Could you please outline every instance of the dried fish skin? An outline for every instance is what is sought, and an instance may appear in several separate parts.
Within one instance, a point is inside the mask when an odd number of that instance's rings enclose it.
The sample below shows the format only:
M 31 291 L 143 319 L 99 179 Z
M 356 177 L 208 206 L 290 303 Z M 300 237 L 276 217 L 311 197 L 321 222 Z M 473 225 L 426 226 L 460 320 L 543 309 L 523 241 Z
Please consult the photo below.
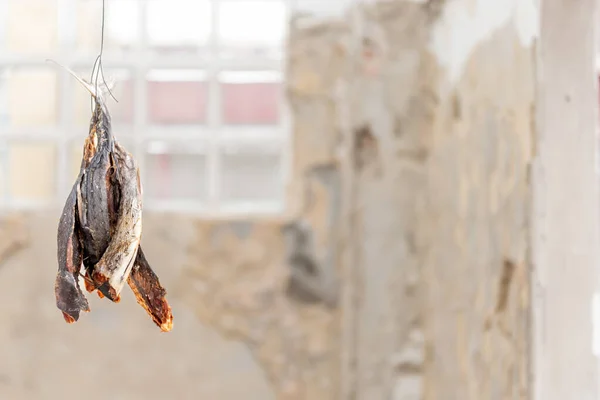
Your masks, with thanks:
M 55 289 L 56 305 L 62 311 L 65 322 L 72 323 L 78 320 L 81 311 L 90 312 L 89 305 L 79 285 L 79 277 L 83 259 L 83 253 L 77 217 L 77 189 L 81 181 L 81 174 L 80 174 L 73 187 L 65 203 L 59 223 L 57 238 L 57 247 L 58 271 L 55 282 Z
M 84 247 L 84 255 L 86 271 L 90 271 L 100 259 L 110 242 L 110 221 L 108 207 L 109 198 L 112 194 L 111 171 L 111 156 L 106 144 L 102 144 L 84 171 L 78 195 L 79 199 L 79 218 L 81 222 L 81 230 Z
M 94 291 L 98 287 L 91 279 L 91 274 L 95 264 L 99 261 L 110 240 L 110 228 L 109 213 L 107 209 L 107 204 L 112 196 L 111 179 L 112 164 L 111 151 L 114 141 L 110 132 L 111 126 L 110 115 L 106 114 L 101 102 L 98 101 L 91 119 L 89 133 L 85 141 L 81 166 L 81 182 L 77 189 L 78 206 L 77 210 L 80 223 L 80 227 L 83 246 L 85 275 L 85 287 L 88 292 Z
M 92 272 L 110 243 L 112 225 L 110 207 L 114 202 L 116 179 L 114 175 L 115 166 L 113 160 L 113 151 L 115 144 L 115 140 L 112 134 L 111 118 L 101 95 L 94 95 L 93 88 L 89 88 L 95 100 L 95 105 L 90 122 L 89 134 L 85 142 L 81 167 L 83 171 L 83 177 L 78 196 L 80 206 L 78 210 L 81 223 L 82 238 L 84 246 L 84 263 L 86 274 L 86 291 L 91 292 L 97 289 L 98 285 L 92 278 Z M 114 302 L 119 298 L 113 298 Z
M 111 233 L 110 243 L 99 261 L 95 266 L 92 273 L 92 280 L 98 284 L 98 288 L 105 296 L 114 301 L 119 298 L 122 289 L 134 265 L 141 238 L 142 226 L 142 210 L 141 187 L 138 167 L 132 156 L 117 143 L 113 154 L 116 167 L 117 186 L 119 193 L 119 202 L 116 221 L 116 225 Z
M 164 332 L 171 331 L 173 324 L 173 317 L 171 308 L 166 299 L 166 291 L 161 285 L 157 276 L 151 268 L 140 246 L 136 258 L 135 263 L 128 278 L 128 284 L 134 294 L 139 305 L 143 307 L 150 316 L 155 324 Z

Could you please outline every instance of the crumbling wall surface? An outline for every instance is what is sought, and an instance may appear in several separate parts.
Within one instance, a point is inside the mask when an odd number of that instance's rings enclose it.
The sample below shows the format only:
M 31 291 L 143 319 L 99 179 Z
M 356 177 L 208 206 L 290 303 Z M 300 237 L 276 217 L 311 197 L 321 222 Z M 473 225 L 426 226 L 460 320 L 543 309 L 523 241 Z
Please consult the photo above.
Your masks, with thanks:
M 446 2 L 440 18 L 433 27 L 431 50 L 444 72 L 436 91 L 437 103 L 427 154 L 425 195 L 419 209 L 418 241 L 421 247 L 424 308 L 423 318 L 426 340 L 425 399 L 530 399 L 529 350 L 530 309 L 529 270 L 530 166 L 533 158 L 535 70 L 533 45 L 538 28 L 538 12 L 533 1 L 477 2 L 455 0 Z
M 285 262 L 281 223 L 232 222 L 216 224 L 199 223 L 197 227 L 197 244 L 190 252 L 190 262 L 184 280 L 188 289 L 180 291 L 186 295 L 186 303 L 193 307 L 201 321 L 216 328 L 224 335 L 243 342 L 250 350 L 267 375 L 277 399 L 332 399 L 337 387 L 335 380 L 335 325 L 332 310 L 320 303 L 306 303 L 298 299 L 288 296 L 286 289 L 290 273 Z
M 529 192 L 527 178 L 531 149 L 534 74 L 532 45 L 537 11 L 530 2 L 511 2 L 494 8 L 480 2 L 447 1 L 411 2 L 398 0 L 357 5 L 335 16 L 296 15 L 291 23 L 288 92 L 294 123 L 294 170 L 290 194 L 293 217 L 307 221 L 321 246 L 318 252 L 333 248 L 341 287 L 338 313 L 325 314 L 327 322 L 314 326 L 306 316 L 297 320 L 296 330 L 303 325 L 316 330 L 329 326 L 323 337 L 339 334 L 339 346 L 330 341 L 320 376 L 329 377 L 338 390 L 320 394 L 347 399 L 431 399 L 504 398 L 510 395 L 528 396 L 528 338 L 529 317 L 527 260 Z M 324 170 L 336 172 L 339 194 L 320 187 L 315 198 L 311 177 Z M 323 213 L 309 212 L 312 203 L 338 207 L 339 219 L 326 218 L 333 208 L 315 207 Z M 305 355 L 301 351 L 288 358 L 295 366 L 304 365 Z M 271 379 L 280 384 L 285 371 L 278 368 Z M 271 370 L 274 358 L 270 356 L 261 363 Z M 304 381 L 295 387 L 314 387 Z
M 328 259 L 338 267 L 333 270 L 341 284 L 338 304 L 340 308 L 329 334 L 339 334 L 337 342 L 331 343 L 329 366 L 320 373 L 333 377 L 337 383 L 336 398 L 351 399 L 389 398 L 394 392 L 396 370 L 402 371 L 401 395 L 420 396 L 420 382 L 414 377 L 421 373 L 423 338 L 419 323 L 418 274 L 416 266 L 414 229 L 415 199 L 422 181 L 423 167 L 424 132 L 431 124 L 432 99 L 424 84 L 436 82 L 436 66 L 427 53 L 427 39 L 431 24 L 436 15 L 436 6 L 403 2 L 388 2 L 364 7 L 351 7 L 325 16 L 317 12 L 300 12 L 293 17 L 289 51 L 288 92 L 294 123 L 294 171 L 290 199 L 298 215 L 309 223 L 320 240 L 321 247 L 337 253 Z M 314 177 L 320 177 L 324 171 L 337 178 L 324 189 Z M 326 208 L 318 206 L 322 202 L 333 206 Z M 312 207 L 326 212 L 320 215 Z
M 344 381 L 346 396 L 359 399 L 421 399 L 424 355 L 422 294 L 418 252 L 415 234 L 418 224 L 416 203 L 424 187 L 428 145 L 437 100 L 435 91 L 438 80 L 438 67 L 428 52 L 428 43 L 432 25 L 438 17 L 437 4 L 396 1 L 379 3 L 358 7 L 351 15 L 352 51 L 349 55 L 351 65 L 340 81 L 348 95 L 338 98 L 338 107 L 345 112 L 349 120 L 343 134 L 343 152 L 348 156 L 342 162 L 345 167 L 344 184 L 350 188 L 352 200 L 345 203 L 345 215 L 353 216 L 352 254 L 344 262 L 344 269 L 348 271 L 348 291 L 354 291 L 355 300 L 346 304 L 346 317 L 351 320 L 355 332 L 353 354 L 355 369 Z
M 345 398 L 368 399 L 489 399 L 526 398 L 529 394 L 529 288 L 528 265 L 529 167 L 532 157 L 534 86 L 533 40 L 537 32 L 537 12 L 533 2 L 490 2 L 453 0 L 420 2 L 390 1 L 358 6 L 349 13 L 348 64 L 340 77 L 335 110 L 342 117 L 340 163 L 343 192 L 342 220 L 348 222 L 348 256 L 342 259 L 344 338 L 345 362 L 351 365 L 341 377 Z

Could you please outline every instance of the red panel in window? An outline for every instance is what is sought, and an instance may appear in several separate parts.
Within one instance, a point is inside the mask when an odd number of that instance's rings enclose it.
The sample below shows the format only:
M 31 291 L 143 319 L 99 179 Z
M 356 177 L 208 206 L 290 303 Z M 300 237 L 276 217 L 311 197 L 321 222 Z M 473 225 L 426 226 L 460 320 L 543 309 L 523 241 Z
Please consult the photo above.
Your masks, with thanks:
M 223 113 L 223 124 L 276 124 L 279 122 L 280 108 L 280 83 L 222 83 Z
M 189 82 L 179 81 L 150 81 L 148 84 L 148 118 L 151 123 L 160 124 L 181 124 L 204 123 L 206 119 L 207 91 L 207 86 L 205 82 L 193 81 Z
M 146 168 L 144 186 L 145 196 L 153 200 L 191 200 L 200 201 L 205 200 L 207 194 L 206 179 L 206 156 L 201 154 L 146 154 Z

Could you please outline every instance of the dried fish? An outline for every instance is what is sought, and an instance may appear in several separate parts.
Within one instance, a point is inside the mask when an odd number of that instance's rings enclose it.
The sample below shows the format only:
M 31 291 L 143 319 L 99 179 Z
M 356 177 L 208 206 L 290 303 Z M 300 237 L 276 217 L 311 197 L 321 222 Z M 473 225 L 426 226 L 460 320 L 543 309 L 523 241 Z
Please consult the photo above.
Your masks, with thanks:
M 118 299 L 122 289 L 135 261 L 141 237 L 142 227 L 142 214 L 141 185 L 137 166 L 132 156 L 121 148 L 117 142 L 114 153 L 114 160 L 118 166 L 117 173 L 117 186 L 119 190 L 119 206 L 109 210 L 111 215 L 116 215 L 116 224 L 110 234 L 111 239 L 101 258 L 95 265 L 92 275 L 92 280 L 101 285 L 99 288 L 103 294 L 113 300 Z
M 166 291 L 161 285 L 158 278 L 148 263 L 140 245 L 137 255 L 134 266 L 128 278 L 128 284 L 135 295 L 138 303 L 143 307 L 152 318 L 155 323 L 164 331 L 170 331 L 172 324 L 172 319 L 171 310 L 167 302 L 162 300 L 166 296 Z
M 70 69 L 63 67 L 88 90 L 96 102 L 90 124 L 89 134 L 85 141 L 80 172 L 65 205 L 58 229 L 58 256 L 59 266 L 55 286 L 57 306 L 63 313 L 65 320 L 70 323 L 77 321 L 81 311 L 89 311 L 89 306 L 79 286 L 79 277 L 83 265 L 86 290 L 90 292 L 97 290 L 100 297 L 106 297 L 114 302 L 119 302 L 121 293 L 126 281 L 134 293 L 139 304 L 144 308 L 161 330 L 171 331 L 173 320 L 171 309 L 166 299 L 166 292 L 148 263 L 140 247 L 142 228 L 142 190 L 138 166 L 133 157 L 117 142 L 112 133 L 110 116 L 102 93 L 73 73 Z
M 55 294 L 57 302 L 57 307 L 62 311 L 64 319 L 69 323 L 73 323 L 79 319 L 80 311 L 84 311 L 89 312 L 90 310 L 87 300 L 81 290 L 79 284 L 79 277 L 83 259 L 83 250 L 80 236 L 79 225 L 77 219 L 77 189 L 81 181 L 82 172 L 80 173 L 68 197 L 60 219 L 57 238 L 58 260 L 59 265 L 57 276 L 55 282 Z

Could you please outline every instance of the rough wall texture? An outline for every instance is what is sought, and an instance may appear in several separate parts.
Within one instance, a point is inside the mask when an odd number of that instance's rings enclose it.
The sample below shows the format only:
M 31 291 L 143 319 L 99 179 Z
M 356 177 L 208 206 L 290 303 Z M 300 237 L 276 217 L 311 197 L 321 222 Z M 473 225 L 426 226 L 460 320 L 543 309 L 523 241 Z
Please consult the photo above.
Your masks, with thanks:
M 415 235 L 418 224 L 416 207 L 425 182 L 424 171 L 436 97 L 435 91 L 439 70 L 426 50 L 432 23 L 436 20 L 438 12 L 434 6 L 403 2 L 384 2 L 360 9 L 355 16 L 353 33 L 358 44 L 352 58 L 352 67 L 342 80 L 349 88 L 350 97 L 340 99 L 340 107 L 348 107 L 352 125 L 344 132 L 347 153 L 351 154 L 348 184 L 354 186 L 355 202 L 347 208 L 355 214 L 354 256 L 348 259 L 356 273 L 351 284 L 357 288 L 358 301 L 353 319 L 356 331 L 356 378 L 350 383 L 357 399 L 381 398 L 420 399 L 423 373 L 422 285 L 419 273 L 417 244 Z
M 522 45 L 511 19 L 473 48 L 458 80 L 449 84 L 447 72 L 429 46 L 433 32 L 440 23 L 450 24 L 450 31 L 461 29 L 460 19 L 440 21 L 446 10 L 461 2 L 429 2 L 425 4 L 391 2 L 365 7 L 360 26 L 365 43 L 375 48 L 348 79 L 357 90 L 353 116 L 364 116 L 354 124 L 358 149 L 371 160 L 358 166 L 355 179 L 359 235 L 357 239 L 360 300 L 357 312 L 357 398 L 438 399 L 495 399 L 528 397 L 528 340 L 529 328 L 528 229 L 529 203 L 528 170 L 532 155 L 534 77 L 532 49 Z
M 320 125 L 313 127 L 313 137 L 322 125 L 334 130 L 336 135 L 320 138 L 331 145 L 324 148 L 323 159 L 332 152 L 340 173 L 342 186 L 340 251 L 342 286 L 342 312 L 341 388 L 344 399 L 493 399 L 528 397 L 529 273 L 528 246 L 529 192 L 528 171 L 532 156 L 534 77 L 534 54 L 521 26 L 528 13 L 513 3 L 492 11 L 485 2 L 437 1 L 421 2 L 390 1 L 356 7 L 338 20 L 316 21 L 304 18 L 294 39 L 305 42 L 304 56 L 291 64 L 297 73 L 301 64 L 312 72 L 290 77 L 303 90 L 294 93 L 306 101 L 296 106 L 294 116 L 304 124 L 311 124 L 313 114 Z M 441 49 L 431 45 L 439 29 L 451 37 Z
M 468 61 L 462 78 L 452 91 L 441 94 L 436 112 L 436 123 L 433 127 L 426 171 L 428 196 L 424 200 L 420 211 L 419 240 L 423 245 L 422 269 L 427 312 L 424 316 L 427 341 L 426 399 L 483 399 L 529 398 L 529 322 L 530 306 L 529 283 L 529 167 L 533 156 L 532 145 L 534 84 L 533 51 L 520 46 L 515 29 L 509 25 L 493 33 L 488 40 L 475 49 Z
M 285 266 L 284 249 L 280 224 L 243 222 L 227 224 L 198 224 L 197 246 L 190 252 L 192 263 L 185 276 L 185 282 L 191 289 L 181 291 L 187 294 L 187 304 L 194 308 L 201 321 L 216 328 L 225 335 L 245 343 L 267 374 L 278 399 L 333 399 L 337 385 L 334 374 L 336 366 L 335 335 L 336 329 L 334 315 L 329 309 L 319 304 L 304 303 L 285 294 L 290 270 Z

